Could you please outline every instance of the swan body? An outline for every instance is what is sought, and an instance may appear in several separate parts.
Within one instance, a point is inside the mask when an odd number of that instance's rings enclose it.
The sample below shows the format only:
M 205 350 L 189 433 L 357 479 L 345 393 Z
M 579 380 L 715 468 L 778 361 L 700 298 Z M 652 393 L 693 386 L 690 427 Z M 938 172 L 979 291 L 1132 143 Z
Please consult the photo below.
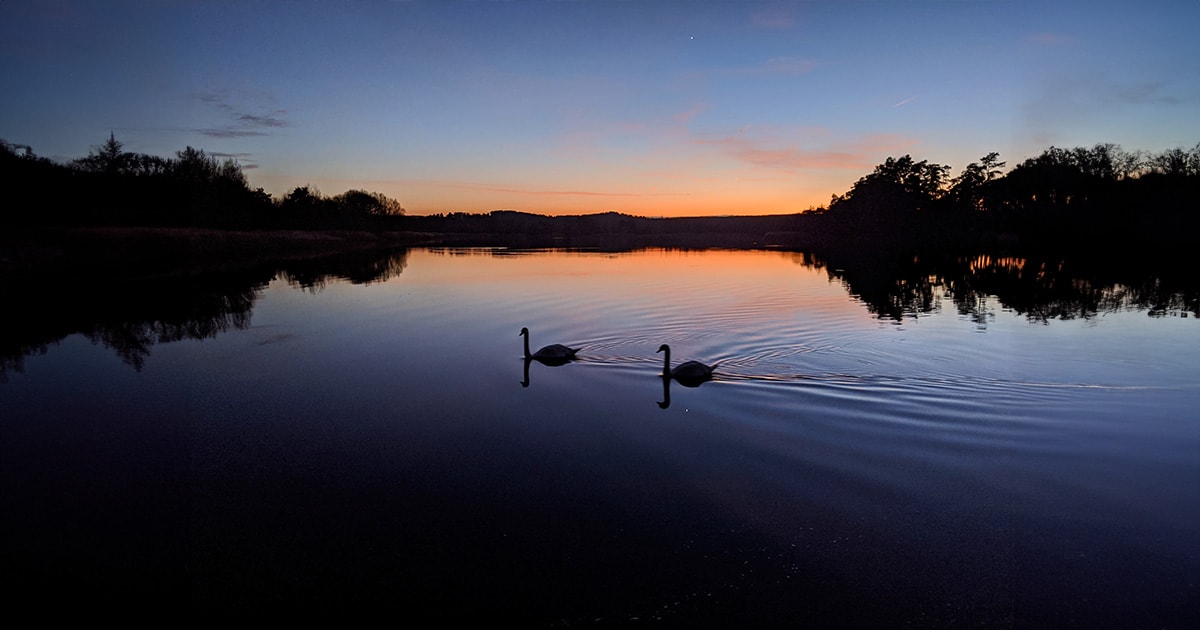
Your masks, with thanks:
M 683 384 L 698 383 L 711 379 L 713 372 L 718 365 L 709 366 L 697 361 L 688 361 L 681 364 L 672 369 L 670 365 L 670 347 L 666 344 L 662 344 L 657 352 L 664 352 L 664 359 L 663 376 L 675 379 Z
M 544 362 L 551 361 L 565 362 L 576 358 L 576 354 L 580 348 L 571 348 L 561 344 L 553 344 L 545 346 L 531 354 L 529 343 L 529 333 L 527 328 L 523 327 L 518 335 L 524 337 L 524 356 L 527 360 L 531 359 Z

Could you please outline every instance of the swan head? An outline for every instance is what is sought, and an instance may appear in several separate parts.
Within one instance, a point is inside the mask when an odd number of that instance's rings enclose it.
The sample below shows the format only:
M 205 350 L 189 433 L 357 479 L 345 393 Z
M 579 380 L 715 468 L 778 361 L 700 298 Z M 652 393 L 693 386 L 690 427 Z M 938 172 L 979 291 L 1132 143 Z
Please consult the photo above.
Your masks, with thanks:
M 666 344 L 662 344 L 656 352 L 660 352 L 669 351 L 670 349 L 668 345 Z
M 527 327 L 522 327 L 519 336 L 528 336 L 529 332 Z

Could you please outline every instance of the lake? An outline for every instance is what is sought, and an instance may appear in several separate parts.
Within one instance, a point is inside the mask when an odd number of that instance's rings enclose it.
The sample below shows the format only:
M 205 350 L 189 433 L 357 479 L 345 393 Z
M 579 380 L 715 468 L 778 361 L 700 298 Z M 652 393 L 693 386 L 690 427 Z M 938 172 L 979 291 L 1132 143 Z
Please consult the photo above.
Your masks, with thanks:
M 970 277 L 928 271 L 876 276 L 799 253 L 764 250 L 517 251 L 502 249 L 411 249 L 385 256 L 119 283 L 64 279 L 35 298 L 10 301 L 0 393 L 0 530 L 11 610 L 31 609 L 44 621 L 86 610 L 97 619 L 268 625 L 352 620 L 445 627 L 456 622 L 510 622 L 520 627 L 899 627 L 1194 628 L 1200 625 L 1200 332 L 1195 296 L 1129 285 L 1105 287 L 1055 274 L 1063 267 L 981 256 L 956 262 Z M 714 378 L 697 386 L 663 380 L 660 344 L 670 344 L 672 362 L 717 363 Z M 520 328 L 529 327 L 532 349 L 556 342 L 579 348 L 577 360 L 558 366 L 523 360 Z

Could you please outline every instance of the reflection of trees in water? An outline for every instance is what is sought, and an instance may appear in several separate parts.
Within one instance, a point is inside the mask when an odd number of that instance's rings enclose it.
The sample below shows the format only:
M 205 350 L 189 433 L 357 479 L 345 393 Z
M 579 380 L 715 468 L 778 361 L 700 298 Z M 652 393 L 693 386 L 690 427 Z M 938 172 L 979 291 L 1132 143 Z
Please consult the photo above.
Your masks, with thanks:
M 383 256 L 379 252 L 361 251 L 347 252 L 333 256 L 290 263 L 279 273 L 289 284 L 311 290 L 319 290 L 332 281 L 348 281 L 355 284 L 368 284 L 386 281 L 400 275 L 407 266 L 408 249 L 389 252 Z
M 32 342 L 23 344 L 19 343 L 10 344 L 6 342 L 0 350 L 0 383 L 7 382 L 7 374 L 11 372 L 20 373 L 24 368 L 24 357 L 45 354 L 49 348 L 49 343 Z
M 79 276 L 65 279 L 43 278 L 41 282 L 16 292 L 22 298 L 5 313 L 12 323 L 6 326 L 0 341 L 0 379 L 4 379 L 9 371 L 22 372 L 24 357 L 45 352 L 65 337 L 77 333 L 112 350 L 127 364 L 137 370 L 142 369 L 153 345 L 188 339 L 208 339 L 228 330 L 248 328 L 258 291 L 272 278 L 270 268 L 140 280 L 121 280 Z M 64 294 L 69 301 L 67 306 L 61 305 Z
M 25 283 L 9 294 L 18 298 L 9 302 L 4 309 L 4 325 L 0 332 L 0 382 L 6 380 L 8 372 L 23 372 L 25 357 L 43 353 L 69 335 L 77 333 L 114 351 L 122 360 L 136 370 L 142 369 L 154 345 L 185 340 L 201 340 L 250 326 L 253 308 L 263 288 L 277 275 L 304 288 L 320 287 L 337 278 L 357 283 L 379 282 L 399 275 L 407 264 L 406 251 L 358 252 L 323 258 L 263 264 L 234 271 L 177 274 L 164 278 L 108 278 L 88 277 L 77 269 L 65 273 L 66 277 L 44 277 Z M 63 295 L 68 296 L 70 307 L 61 306 Z
M 1200 282 L 1181 267 L 1145 267 L 1116 253 L 1103 261 L 1070 260 L 1059 257 L 1038 259 L 1009 256 L 928 256 L 874 252 L 863 255 L 818 256 L 801 254 L 796 261 L 810 267 L 827 270 L 830 277 L 838 280 L 877 317 L 896 321 L 941 310 L 944 300 L 949 299 L 960 314 L 985 327 L 996 303 L 1033 321 L 1063 320 L 1094 317 L 1103 313 L 1131 310 L 1145 311 L 1149 316 L 1200 317 Z
M 1040 260 L 975 258 L 958 260 L 975 266 L 965 277 L 975 279 L 977 284 L 968 291 L 951 291 L 951 295 L 964 313 L 971 312 L 969 306 L 988 294 L 995 295 L 1004 306 L 1035 321 L 1058 319 L 1091 318 L 1099 314 L 1130 310 L 1144 311 L 1152 317 L 1175 316 L 1200 316 L 1200 286 L 1179 269 L 1154 270 L 1140 267 L 1136 261 L 1124 260 L 1117 252 L 1110 260 L 1092 263 L 1059 259 Z
M 215 337 L 219 334 L 231 330 L 248 328 L 251 322 L 251 313 L 258 294 L 258 288 L 254 285 L 243 287 L 222 287 L 215 290 L 185 286 L 167 292 L 154 295 L 152 304 L 140 304 L 111 320 L 97 322 L 91 327 L 78 331 L 94 343 L 99 343 L 115 351 L 125 363 L 140 371 L 155 344 L 175 342 L 188 339 L 201 340 Z

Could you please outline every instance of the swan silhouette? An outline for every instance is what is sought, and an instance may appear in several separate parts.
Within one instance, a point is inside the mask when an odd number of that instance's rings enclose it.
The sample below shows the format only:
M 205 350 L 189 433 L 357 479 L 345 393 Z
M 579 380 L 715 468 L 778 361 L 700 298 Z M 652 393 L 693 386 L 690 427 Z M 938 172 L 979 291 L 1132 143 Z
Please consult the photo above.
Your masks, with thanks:
M 717 365 L 709 366 L 696 361 L 687 361 L 671 369 L 670 364 L 671 352 L 668 344 L 662 344 L 657 352 L 664 352 L 664 364 L 662 376 L 666 379 L 673 379 L 685 386 L 694 387 L 706 381 L 710 380 Z
M 541 348 L 535 353 L 530 354 L 529 337 L 529 333 L 528 328 L 523 327 L 518 335 L 524 337 L 524 356 L 526 360 L 536 360 L 545 364 L 554 365 L 560 365 L 575 359 L 579 348 L 572 348 L 559 344 L 552 344 Z

